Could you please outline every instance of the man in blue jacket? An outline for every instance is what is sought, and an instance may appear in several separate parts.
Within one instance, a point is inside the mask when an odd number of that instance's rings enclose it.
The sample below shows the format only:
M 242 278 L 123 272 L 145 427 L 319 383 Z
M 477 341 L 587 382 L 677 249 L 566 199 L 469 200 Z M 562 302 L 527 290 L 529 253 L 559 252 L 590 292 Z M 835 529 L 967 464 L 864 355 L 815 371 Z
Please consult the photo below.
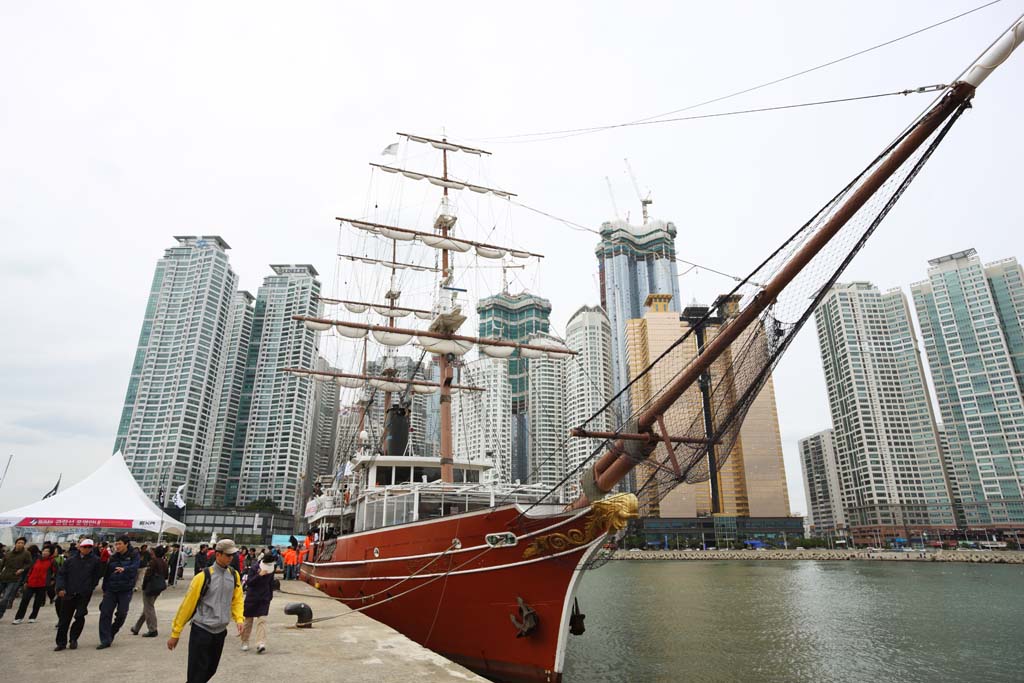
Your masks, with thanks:
M 106 565 L 102 587 L 103 597 L 100 608 L 99 629 L 100 643 L 96 649 L 105 649 L 110 647 L 117 633 L 126 621 L 140 563 L 139 553 L 130 545 L 128 537 L 123 535 L 115 541 L 115 552 L 110 556 Z M 114 616 L 116 606 L 116 619 Z

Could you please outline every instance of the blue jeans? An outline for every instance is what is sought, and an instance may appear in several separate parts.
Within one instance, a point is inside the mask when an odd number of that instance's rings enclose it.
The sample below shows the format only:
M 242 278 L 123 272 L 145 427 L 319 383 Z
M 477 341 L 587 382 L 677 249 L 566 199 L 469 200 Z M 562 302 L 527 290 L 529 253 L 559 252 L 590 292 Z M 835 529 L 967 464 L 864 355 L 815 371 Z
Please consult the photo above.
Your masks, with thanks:
M 9 605 L 13 608 L 13 602 L 21 582 L 19 578 L 13 581 L 0 583 L 0 617 L 2 617 Z
M 100 607 L 99 630 L 100 643 L 110 644 L 125 622 L 128 615 L 129 605 L 134 592 L 130 589 L 125 591 L 111 592 L 104 592 Z M 116 608 L 116 617 L 113 616 Z

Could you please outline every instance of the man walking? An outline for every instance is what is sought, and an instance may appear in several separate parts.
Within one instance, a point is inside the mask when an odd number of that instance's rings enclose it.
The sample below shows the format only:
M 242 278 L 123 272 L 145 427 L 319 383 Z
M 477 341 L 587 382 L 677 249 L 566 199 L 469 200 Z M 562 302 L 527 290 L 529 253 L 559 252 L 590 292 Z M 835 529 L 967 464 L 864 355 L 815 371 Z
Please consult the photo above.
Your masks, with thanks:
M 233 558 L 238 549 L 231 539 L 223 539 L 216 544 L 213 563 L 194 577 L 172 623 L 172 633 L 166 644 L 169 650 L 175 650 L 185 624 L 191 619 L 192 625 L 189 638 L 187 683 L 207 683 L 217 671 L 226 638 L 228 624 L 233 621 L 237 626 L 237 631 L 240 636 L 243 628 L 243 608 L 244 600 L 240 576 L 230 565 Z
M 115 542 L 115 552 L 109 558 L 106 564 L 103 583 L 103 598 L 100 608 L 99 631 L 100 643 L 96 649 L 105 649 L 110 647 L 114 638 L 127 618 L 139 567 L 139 554 L 130 544 L 128 536 L 120 536 Z
M 168 586 L 172 586 L 177 582 L 179 568 L 182 558 L 182 554 L 180 544 L 174 543 L 171 547 L 171 552 L 169 553 L 167 562 L 169 571 L 168 576 Z
M 80 541 L 77 547 L 79 551 L 64 562 L 57 575 L 56 584 L 57 594 L 60 607 L 55 651 L 63 651 L 68 644 L 68 630 L 70 624 L 70 649 L 76 649 L 78 639 L 83 629 L 91 596 L 102 575 L 103 564 L 93 550 L 93 541 L 87 538 Z
M 27 539 L 20 536 L 16 541 L 13 549 L 8 551 L 0 564 L 0 619 L 9 607 L 13 607 L 13 601 L 29 567 L 34 563 L 31 553 L 25 548 Z

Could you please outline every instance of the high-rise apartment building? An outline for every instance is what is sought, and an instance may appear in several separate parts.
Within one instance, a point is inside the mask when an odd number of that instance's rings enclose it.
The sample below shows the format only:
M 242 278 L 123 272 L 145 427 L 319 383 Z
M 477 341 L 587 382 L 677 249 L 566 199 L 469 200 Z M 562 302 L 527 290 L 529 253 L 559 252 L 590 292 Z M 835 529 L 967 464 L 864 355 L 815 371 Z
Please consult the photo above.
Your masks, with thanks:
M 307 467 L 304 490 L 308 494 L 313 484 L 320 476 L 334 473 L 335 452 L 337 445 L 340 387 L 332 377 L 314 380 L 313 391 L 314 413 L 310 450 L 307 460 Z M 330 372 L 334 371 L 326 359 L 319 357 L 315 365 L 316 370 L 322 372 Z
M 511 384 L 509 380 L 509 360 L 485 357 L 466 362 L 460 370 L 458 384 L 482 388 L 482 392 L 465 390 L 454 392 L 452 398 L 453 453 L 457 459 L 473 462 L 487 462 L 492 468 L 483 474 L 482 481 L 508 483 L 512 481 L 512 411 Z
M 846 537 L 846 522 L 842 504 L 842 492 L 833 429 L 827 429 L 798 441 L 806 497 L 807 513 L 805 522 L 811 536 L 819 538 L 829 536 Z
M 122 452 L 133 475 L 149 497 L 161 504 L 184 483 L 186 501 L 194 501 L 201 484 L 207 460 L 217 452 L 217 411 L 224 392 L 224 362 L 232 320 L 238 279 L 228 263 L 228 244 L 218 236 L 177 236 L 177 245 L 166 250 L 156 267 L 114 448 Z
M 530 416 L 528 442 L 528 481 L 523 477 L 524 483 L 536 484 L 540 483 L 553 487 L 560 483 L 565 473 L 565 453 L 564 442 L 567 436 L 566 415 L 566 359 L 543 357 L 530 360 L 528 372 L 528 411 Z M 559 340 L 549 335 L 536 335 L 535 342 L 561 344 Z
M 612 341 L 613 392 L 618 392 L 629 383 L 630 371 L 626 350 L 626 328 L 628 321 L 643 317 L 646 298 L 652 294 L 669 294 L 669 310 L 679 313 L 681 303 L 675 248 L 676 227 L 672 222 L 653 219 L 638 227 L 620 220 L 602 223 L 601 240 L 595 250 L 599 264 L 600 302 L 609 319 Z M 619 403 L 619 411 L 625 416 L 631 411 L 627 394 Z
M 928 280 L 911 286 L 948 444 L 947 460 L 957 505 L 966 525 L 1018 525 L 1024 523 L 1024 298 L 1024 271 L 1014 258 L 983 265 L 973 248 L 929 261 Z
M 568 429 L 579 426 L 596 414 L 595 419 L 586 428 L 597 431 L 611 431 L 618 427 L 613 421 L 611 412 L 603 409 L 612 396 L 611 343 L 611 327 L 607 316 L 601 307 L 584 306 L 571 316 L 566 329 L 566 346 L 579 354 L 565 361 L 566 397 L 566 425 Z M 571 438 L 566 446 L 565 459 L 566 473 L 577 472 L 570 477 L 566 489 L 566 500 L 573 500 L 581 493 L 579 483 L 580 467 L 603 442 L 598 439 Z
M 318 333 L 311 331 L 302 322 L 292 319 L 295 315 L 320 316 L 320 284 L 317 271 L 310 265 L 271 265 L 274 274 L 265 278 L 257 294 L 242 397 L 239 404 L 245 411 L 243 452 L 238 485 L 237 504 L 243 505 L 258 499 L 271 499 L 281 510 L 298 515 L 302 498 L 300 488 L 306 466 L 314 420 L 313 383 L 308 377 L 282 372 L 283 368 L 313 369 L 317 358 Z M 241 409 L 237 431 L 243 424 Z
M 906 538 L 923 527 L 953 527 L 953 510 L 931 403 L 906 297 L 897 289 L 883 294 L 870 282 L 835 284 L 814 313 L 829 398 L 842 495 L 842 505 L 846 521 L 858 542 L 875 542 L 889 538 Z
M 211 456 L 205 460 L 201 470 L 196 499 L 201 506 L 214 507 L 223 505 L 227 492 L 227 486 L 230 476 L 232 455 L 237 427 L 237 420 L 244 382 L 246 361 L 252 329 L 254 297 L 248 291 L 237 291 L 235 295 L 228 323 L 220 372 L 222 379 L 215 420 L 215 429 Z
M 718 510 L 713 509 L 711 481 L 676 486 L 667 492 L 648 482 L 654 474 L 653 466 L 644 462 L 636 467 L 636 484 L 640 493 L 642 516 L 683 518 L 714 514 L 730 517 L 787 517 L 790 511 L 773 381 L 770 376 L 749 408 L 729 454 L 716 453 L 716 474 L 714 481 L 719 492 Z M 639 377 L 641 372 L 689 330 L 691 324 L 671 308 L 671 294 L 652 294 L 647 297 L 644 317 L 628 321 L 626 332 L 626 357 L 631 377 Z M 697 355 L 699 334 L 689 335 L 633 386 L 632 398 L 635 409 L 645 405 Z M 666 413 L 665 420 L 671 429 L 703 435 L 703 399 L 699 384 L 695 382 Z M 709 386 L 718 386 L 709 399 L 713 415 L 731 408 L 727 402 L 735 398 L 735 391 L 721 385 L 734 375 L 731 354 L 727 351 L 713 363 L 709 373 Z M 703 327 L 701 334 L 709 342 L 721 328 L 724 319 L 718 318 Z M 732 315 L 733 309 L 723 303 L 722 309 Z M 762 334 L 755 329 L 745 334 Z M 706 313 L 706 307 L 695 307 Z
M 498 337 L 511 341 L 524 343 L 537 334 L 547 334 L 550 330 L 549 318 L 551 311 L 550 300 L 525 292 L 514 295 L 504 291 L 496 295 L 480 300 L 477 305 L 480 337 Z M 529 470 L 529 444 L 528 385 L 530 360 L 517 356 L 509 359 L 508 370 L 511 387 L 512 407 L 512 479 L 525 480 Z

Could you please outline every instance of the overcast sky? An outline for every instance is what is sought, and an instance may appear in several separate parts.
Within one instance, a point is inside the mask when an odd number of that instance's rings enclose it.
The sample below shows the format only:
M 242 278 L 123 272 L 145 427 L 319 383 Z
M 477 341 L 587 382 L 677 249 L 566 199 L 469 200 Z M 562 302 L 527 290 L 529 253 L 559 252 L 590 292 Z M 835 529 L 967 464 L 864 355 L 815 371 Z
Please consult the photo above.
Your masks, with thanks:
M 856 1 L 852 2 L 547 3 L 0 3 L 0 222 L 6 247 L 0 252 L 0 467 L 16 454 L 0 496 L 0 511 L 39 499 L 62 472 L 65 487 L 85 477 L 111 452 L 155 262 L 178 234 L 220 234 L 231 246 L 230 258 L 244 288 L 255 291 L 273 263 L 313 263 L 324 275 L 325 291 L 335 292 L 337 215 L 365 215 L 372 162 L 398 130 L 453 137 L 494 151 L 485 180 L 519 194 L 522 203 L 594 228 L 614 214 L 604 176 L 609 176 L 619 211 L 639 221 L 639 204 L 622 162 L 628 156 L 643 191 L 653 191 L 653 215 L 676 223 L 678 256 L 728 272 L 745 273 L 851 178 L 929 102 L 920 95 L 721 119 L 638 127 L 530 144 L 488 139 L 500 136 L 634 120 L 763 83 L 885 41 L 979 5 L 981 0 Z M 869 279 L 885 289 L 925 278 L 928 258 L 974 246 L 986 261 L 1023 255 L 1021 181 L 1024 54 L 1018 54 L 984 84 L 967 114 L 843 279 Z M 1022 0 L 1007 1 L 856 59 L 693 112 L 705 113 L 879 93 L 950 81 L 1024 9 Z M 559 332 L 579 305 L 598 303 L 594 237 L 519 208 L 501 215 L 503 239 L 548 255 L 539 268 L 522 273 L 526 286 L 553 301 L 553 323 Z M 807 326 L 775 374 L 792 510 L 806 510 L 795 441 L 831 425 L 815 332 Z M 681 279 L 682 298 L 708 301 L 732 282 L 699 268 Z

